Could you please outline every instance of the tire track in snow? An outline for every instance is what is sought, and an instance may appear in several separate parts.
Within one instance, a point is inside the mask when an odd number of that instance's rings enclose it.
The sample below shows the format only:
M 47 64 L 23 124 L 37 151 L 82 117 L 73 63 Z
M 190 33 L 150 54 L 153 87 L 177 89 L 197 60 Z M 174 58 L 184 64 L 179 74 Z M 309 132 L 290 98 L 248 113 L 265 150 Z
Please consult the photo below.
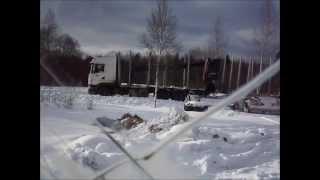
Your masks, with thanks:
M 279 124 L 280 126 L 280 122 L 267 118 L 262 116 L 262 117 L 259 118 L 272 122 L 276 124 Z

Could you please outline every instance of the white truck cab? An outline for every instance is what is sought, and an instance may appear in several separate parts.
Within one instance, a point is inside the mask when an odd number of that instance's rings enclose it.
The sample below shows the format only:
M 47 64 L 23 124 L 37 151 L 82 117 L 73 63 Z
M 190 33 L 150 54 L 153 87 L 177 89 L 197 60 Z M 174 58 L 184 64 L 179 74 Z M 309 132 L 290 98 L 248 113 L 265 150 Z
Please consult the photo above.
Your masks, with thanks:
M 88 78 L 88 85 L 91 86 L 96 86 L 103 83 L 112 83 L 116 82 L 117 59 L 116 56 L 112 56 L 114 55 L 110 56 L 98 57 L 93 58 L 91 62 L 90 61 L 91 67 L 90 65 L 90 70 Z

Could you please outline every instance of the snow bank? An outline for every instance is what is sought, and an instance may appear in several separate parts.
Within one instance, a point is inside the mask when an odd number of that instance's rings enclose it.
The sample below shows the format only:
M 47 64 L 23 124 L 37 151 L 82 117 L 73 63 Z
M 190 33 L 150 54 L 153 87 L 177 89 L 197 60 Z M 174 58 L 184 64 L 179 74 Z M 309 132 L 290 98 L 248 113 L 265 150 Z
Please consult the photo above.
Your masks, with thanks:
M 215 178 L 229 178 L 260 179 L 279 178 L 280 149 L 279 126 L 262 119 L 260 115 L 237 112 L 230 110 L 222 110 L 209 117 L 215 121 L 207 121 L 193 128 L 174 142 L 171 143 L 153 158 L 146 162 L 142 162 L 149 172 L 157 178 L 182 178 L 184 174 L 186 178 L 210 179 Z M 50 129 L 56 128 L 58 133 L 69 143 L 66 151 L 70 159 L 74 160 L 76 164 L 85 166 L 95 171 L 103 169 L 126 157 L 105 135 L 99 133 L 99 129 L 91 124 L 96 117 L 107 117 L 111 119 L 102 121 L 108 125 L 113 124 L 111 120 L 119 118 L 126 113 L 137 114 L 146 121 L 131 129 L 118 131 L 112 135 L 132 154 L 137 156 L 181 128 L 190 117 L 195 117 L 201 114 L 200 112 L 187 112 L 182 111 L 183 102 L 168 100 L 158 100 L 158 107 L 153 109 L 153 98 L 149 97 L 106 96 L 88 95 L 82 90 L 77 91 L 73 109 L 57 108 L 53 100 L 55 96 L 58 102 L 63 102 L 63 98 L 68 89 L 58 88 L 54 89 L 44 88 L 41 93 L 41 105 L 47 107 L 42 114 L 47 120 L 43 125 Z M 122 178 L 135 177 L 135 175 L 127 176 L 127 166 L 118 169 L 118 173 Z M 85 110 L 88 99 L 93 99 L 93 110 Z M 150 132 L 150 128 L 153 124 L 162 129 L 158 131 Z M 221 99 L 203 99 L 213 105 Z M 53 150 L 44 147 L 44 153 L 48 154 Z M 132 172 L 139 172 L 136 168 L 132 168 Z M 53 138 L 48 135 L 46 142 Z M 59 169 L 64 166 L 55 166 Z M 110 178 L 116 177 L 111 174 Z M 269 118 L 274 117 L 263 115 Z
M 218 178 L 225 177 L 239 177 L 237 176 L 227 176 L 235 173 L 242 177 L 242 176 L 238 174 L 242 174 L 246 177 L 264 177 L 262 169 L 265 167 L 265 163 L 273 162 L 278 160 L 280 151 L 279 142 L 279 134 L 272 130 L 261 128 L 254 128 L 238 127 L 238 129 L 234 128 L 220 128 L 201 125 L 192 129 L 192 136 L 190 140 L 177 142 L 174 151 L 177 157 L 176 160 L 181 164 L 192 166 L 197 168 L 201 177 L 212 177 L 216 174 Z M 272 163 L 268 174 L 273 176 L 271 177 L 279 177 L 279 172 L 277 163 Z M 246 169 L 250 169 L 250 173 L 245 176 Z M 226 170 L 230 174 L 223 174 Z M 256 167 L 252 169 L 248 167 Z
M 208 127 L 209 126 L 201 126 L 199 127 L 194 127 L 192 130 L 194 139 L 214 139 L 223 141 L 228 142 L 232 142 L 232 139 L 230 135 L 221 130 Z
M 273 161 L 264 163 L 260 165 L 249 167 L 242 168 L 235 170 L 229 170 L 216 174 L 215 177 L 217 179 L 280 179 L 280 162 L 279 160 L 275 160 Z
M 176 107 L 172 107 L 170 108 L 169 108 L 168 112 L 163 113 L 160 117 L 158 117 L 148 120 L 146 120 L 146 122 L 131 130 L 130 135 L 131 133 L 131 136 L 139 137 L 136 139 L 141 139 L 141 138 L 145 139 L 148 136 L 154 136 L 155 134 L 155 138 L 159 140 L 167 136 L 177 129 L 173 129 L 177 126 L 177 127 L 181 124 L 188 121 L 189 120 L 189 116 L 181 109 Z M 151 127 L 158 128 L 159 130 L 160 131 L 152 132 Z
M 160 118 L 151 119 L 144 122 L 131 129 L 119 131 L 118 133 L 113 135 L 125 147 L 130 149 L 130 152 L 138 154 L 140 150 L 144 150 L 149 147 L 153 144 L 157 143 L 160 139 L 170 134 L 171 133 L 166 133 L 177 125 L 189 120 L 188 119 L 188 115 L 182 110 L 177 108 L 171 108 L 168 112 L 163 114 Z M 123 158 L 123 155 L 119 149 L 105 136 L 101 134 L 99 135 L 88 135 L 82 136 L 71 142 L 69 150 L 68 151 L 71 159 L 80 162 L 83 166 L 88 166 L 94 170 L 99 170 L 108 166 L 113 162 L 114 162 L 118 159 Z M 162 128 L 161 132 L 156 133 L 156 135 L 150 132 L 149 127 L 155 124 Z
M 138 106 L 142 108 L 145 107 L 154 107 L 154 101 L 153 97 L 132 97 L 119 95 L 109 96 L 91 95 L 87 94 L 87 88 L 71 87 L 52 87 L 40 86 L 40 103 L 47 105 L 53 105 L 57 107 L 64 107 L 69 103 L 68 99 L 72 99 L 72 108 L 88 109 L 89 106 L 93 108 L 98 107 L 105 105 L 111 105 L 132 106 Z M 167 100 L 157 99 L 157 107 L 160 108 L 171 106 L 183 106 L 183 102 L 179 101 L 171 100 Z
M 100 135 L 86 135 L 77 139 L 70 144 L 70 148 L 67 151 L 72 159 L 79 162 L 84 165 L 88 166 L 94 170 L 99 170 L 104 168 L 111 164 L 111 163 L 116 161 L 120 159 L 122 155 L 119 150 L 106 136 Z
M 47 106 L 51 106 L 53 105 L 57 107 L 61 107 L 69 109 L 73 108 L 75 101 L 78 97 L 80 93 L 80 92 L 77 88 L 69 87 L 40 87 L 40 103 Z

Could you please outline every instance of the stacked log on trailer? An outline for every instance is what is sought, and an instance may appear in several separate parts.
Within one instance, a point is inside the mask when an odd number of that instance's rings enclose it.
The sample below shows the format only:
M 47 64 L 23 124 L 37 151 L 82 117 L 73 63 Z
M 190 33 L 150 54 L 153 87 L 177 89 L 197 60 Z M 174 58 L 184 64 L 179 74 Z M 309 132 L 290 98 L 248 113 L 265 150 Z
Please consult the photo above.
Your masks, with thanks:
M 180 57 L 176 57 L 168 56 L 161 59 L 160 63 L 159 76 L 159 86 L 174 86 L 181 87 L 188 86 L 194 88 L 204 88 L 205 83 L 202 78 L 202 74 L 204 69 L 205 58 L 197 59 L 188 56 Z M 156 57 L 140 56 L 126 57 L 121 57 L 122 81 L 125 82 L 129 82 L 129 77 L 130 61 L 131 63 L 131 81 L 140 84 L 148 84 L 148 73 L 150 70 L 150 75 L 149 84 L 154 84 L 155 78 Z M 209 70 L 210 71 L 222 71 L 219 64 L 219 66 L 210 63 Z M 210 58 L 210 62 L 214 60 Z
M 211 81 L 210 77 L 207 79 L 203 79 L 204 67 L 206 59 L 202 58 L 198 59 L 188 56 L 179 57 L 178 54 L 174 56 L 166 56 L 161 59 L 159 66 L 159 96 L 166 98 L 170 98 L 173 96 L 180 96 L 181 93 L 184 97 L 190 90 L 206 91 L 208 85 L 208 81 L 212 82 Z M 148 92 L 152 92 L 155 84 L 156 75 L 156 57 L 152 56 L 148 56 L 134 55 L 130 54 L 125 56 L 119 56 L 119 61 L 120 65 L 121 73 L 119 80 L 120 84 L 128 86 L 130 89 L 135 88 L 140 88 L 144 86 L 148 88 Z M 211 63 L 214 61 L 210 59 L 210 62 L 208 66 L 208 73 L 214 74 L 216 79 L 216 76 L 220 75 L 222 70 L 220 63 Z M 220 82 L 220 79 L 215 81 Z
M 188 93 L 191 90 L 201 92 L 205 94 L 216 91 L 225 93 L 229 93 L 240 87 L 252 79 L 271 64 L 273 61 L 273 57 L 257 57 L 235 56 L 227 56 L 223 59 L 197 58 L 187 55 L 181 57 L 177 56 L 166 56 L 161 59 L 159 67 L 159 98 L 170 98 L 182 92 L 182 94 Z M 135 55 L 131 54 L 126 56 L 120 56 L 120 61 L 121 71 L 120 82 L 126 84 L 131 88 L 144 86 L 144 87 L 148 88 L 148 93 L 153 93 L 155 84 L 156 74 L 156 56 L 149 56 Z M 278 92 L 280 88 L 280 75 L 277 75 L 258 89 L 252 94 L 273 94 Z M 207 70 L 208 74 L 204 78 L 203 74 L 205 70 L 205 64 L 207 60 L 209 62 Z M 214 78 L 214 85 L 211 83 Z
M 237 57 L 235 56 L 231 56 L 225 59 L 223 64 L 225 64 L 225 72 L 222 76 L 221 81 L 223 82 L 221 88 L 219 88 L 222 92 L 229 93 L 235 90 L 243 85 L 248 82 L 273 63 L 274 58 L 270 57 L 260 57 L 256 56 L 250 57 L 241 56 Z M 280 88 L 280 73 L 279 73 L 261 86 L 255 90 L 257 91 L 252 92 L 251 95 L 266 95 L 275 94 L 279 92 Z

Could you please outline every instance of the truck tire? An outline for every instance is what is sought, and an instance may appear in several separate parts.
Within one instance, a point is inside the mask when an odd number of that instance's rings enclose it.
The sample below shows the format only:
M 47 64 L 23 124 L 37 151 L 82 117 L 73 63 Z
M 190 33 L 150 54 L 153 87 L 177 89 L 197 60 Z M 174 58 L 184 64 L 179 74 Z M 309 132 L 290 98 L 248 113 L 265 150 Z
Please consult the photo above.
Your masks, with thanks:
M 243 110 L 243 112 L 244 112 L 248 113 L 249 111 L 247 107 L 245 106 Z
M 102 96 L 106 96 L 107 92 L 106 94 L 106 88 L 104 87 L 99 87 L 98 90 L 98 94 Z
M 88 90 L 88 94 L 92 95 L 96 95 L 97 93 L 97 92 L 96 88 L 91 88 L 91 86 Z
M 148 97 L 148 90 L 146 88 L 142 88 L 138 90 L 138 97 Z
M 129 92 L 129 97 L 137 97 L 138 93 L 136 89 L 130 89 Z
M 113 89 L 111 88 L 102 86 L 102 88 L 101 86 L 98 90 L 98 94 L 102 96 L 108 96 L 113 95 Z
M 192 108 L 188 106 L 184 106 L 184 110 L 187 111 L 191 111 L 192 109 Z

